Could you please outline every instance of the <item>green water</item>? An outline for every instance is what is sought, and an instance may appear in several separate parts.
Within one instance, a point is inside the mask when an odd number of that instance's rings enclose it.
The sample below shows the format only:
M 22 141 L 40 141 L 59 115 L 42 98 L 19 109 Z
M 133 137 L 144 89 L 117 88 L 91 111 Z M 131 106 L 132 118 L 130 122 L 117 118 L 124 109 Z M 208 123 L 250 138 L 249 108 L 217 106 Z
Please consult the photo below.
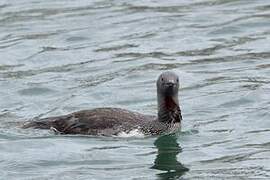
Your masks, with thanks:
M 269 97 L 270 89 L 270 22 L 270 0 L 173 0 L 165 1 L 143 0 L 128 1 L 117 0 L 103 1 L 75 0 L 45 0 L 1 0 L 0 5 L 0 180 L 25 180 L 98 179 L 130 179 L 134 180 L 147 179 L 270 179 L 270 101 Z M 45 117 L 66 114 L 78 110 L 99 107 L 119 107 L 147 114 L 156 115 L 156 93 L 155 82 L 158 75 L 165 70 L 172 70 L 180 76 L 180 89 L 179 96 L 183 118 L 182 133 L 178 134 L 158 137 L 104 137 L 62 136 L 46 130 L 20 129 L 20 124 L 35 117 Z

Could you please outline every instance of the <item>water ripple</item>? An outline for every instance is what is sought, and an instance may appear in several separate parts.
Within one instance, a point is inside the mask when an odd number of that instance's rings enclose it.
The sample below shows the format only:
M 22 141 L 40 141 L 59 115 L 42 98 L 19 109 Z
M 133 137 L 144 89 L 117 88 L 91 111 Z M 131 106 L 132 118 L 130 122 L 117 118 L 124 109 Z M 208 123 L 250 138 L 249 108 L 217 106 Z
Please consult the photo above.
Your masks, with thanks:
M 270 5 L 268 0 L 186 0 L 180 1 L 174 0 L 162 1 L 146 0 L 108 1 L 102 0 L 52 1 L 21 0 L 0 2 L 0 147 L 0 169 L 1 177 L 5 179 L 113 179 L 261 179 L 269 179 L 269 117 L 270 103 L 269 99 L 270 81 L 269 75 L 270 71 L 269 24 Z M 24 130 L 18 127 L 26 120 L 36 117 L 56 116 L 87 108 L 110 106 L 119 107 L 144 113 L 156 115 L 156 86 L 155 81 L 160 72 L 173 69 L 181 78 L 179 96 L 183 117 L 183 128 L 177 139 L 168 139 L 164 142 L 172 142 L 175 147 L 163 149 L 164 145 L 156 145 L 160 137 L 133 138 L 77 136 L 61 136 L 45 130 Z

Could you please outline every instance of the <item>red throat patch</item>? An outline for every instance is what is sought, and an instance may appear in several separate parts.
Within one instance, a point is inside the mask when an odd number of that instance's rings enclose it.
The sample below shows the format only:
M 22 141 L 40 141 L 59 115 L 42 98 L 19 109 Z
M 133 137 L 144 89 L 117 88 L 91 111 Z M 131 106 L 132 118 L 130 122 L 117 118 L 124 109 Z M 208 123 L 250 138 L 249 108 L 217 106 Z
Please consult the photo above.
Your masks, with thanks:
M 168 110 L 171 110 L 175 108 L 176 106 L 176 104 L 172 98 L 173 97 L 166 97 L 165 100 L 165 105 Z

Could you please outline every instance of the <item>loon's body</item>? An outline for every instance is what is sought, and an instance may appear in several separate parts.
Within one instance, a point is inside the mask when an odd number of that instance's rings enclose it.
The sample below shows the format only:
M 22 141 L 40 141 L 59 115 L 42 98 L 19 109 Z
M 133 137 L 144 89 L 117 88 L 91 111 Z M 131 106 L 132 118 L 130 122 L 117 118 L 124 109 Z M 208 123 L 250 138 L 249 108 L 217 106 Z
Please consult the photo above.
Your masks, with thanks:
M 53 129 L 58 132 L 64 134 L 74 134 L 97 135 L 103 135 L 107 136 L 116 135 L 122 132 L 126 132 L 127 133 L 133 130 L 138 130 L 147 135 L 155 135 L 172 131 L 174 131 L 180 128 L 182 118 L 178 100 L 178 93 L 179 85 L 178 78 L 173 72 L 165 72 L 160 75 L 157 81 L 158 112 L 158 116 L 146 115 L 119 108 L 99 108 L 88 110 L 83 110 L 66 115 L 46 118 L 26 123 L 23 128 L 28 128 L 30 127 L 44 129 Z

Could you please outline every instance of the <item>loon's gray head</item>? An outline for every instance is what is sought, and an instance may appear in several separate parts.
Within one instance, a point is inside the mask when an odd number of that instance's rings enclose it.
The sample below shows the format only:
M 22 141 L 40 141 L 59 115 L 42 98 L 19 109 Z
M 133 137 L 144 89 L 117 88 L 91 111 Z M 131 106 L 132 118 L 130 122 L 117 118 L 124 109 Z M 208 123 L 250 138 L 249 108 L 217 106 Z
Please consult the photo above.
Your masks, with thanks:
M 158 120 L 162 122 L 168 123 L 172 123 L 181 122 L 182 119 L 181 112 L 179 105 L 178 97 L 179 83 L 179 79 L 178 77 L 175 73 L 169 71 L 162 73 L 158 78 L 157 83 L 157 87 L 158 107 Z
M 168 71 L 167 72 L 163 72 L 158 78 L 157 83 L 157 93 L 165 97 L 166 96 L 176 96 L 178 95 L 179 85 L 179 79 L 178 77 L 175 73 Z

